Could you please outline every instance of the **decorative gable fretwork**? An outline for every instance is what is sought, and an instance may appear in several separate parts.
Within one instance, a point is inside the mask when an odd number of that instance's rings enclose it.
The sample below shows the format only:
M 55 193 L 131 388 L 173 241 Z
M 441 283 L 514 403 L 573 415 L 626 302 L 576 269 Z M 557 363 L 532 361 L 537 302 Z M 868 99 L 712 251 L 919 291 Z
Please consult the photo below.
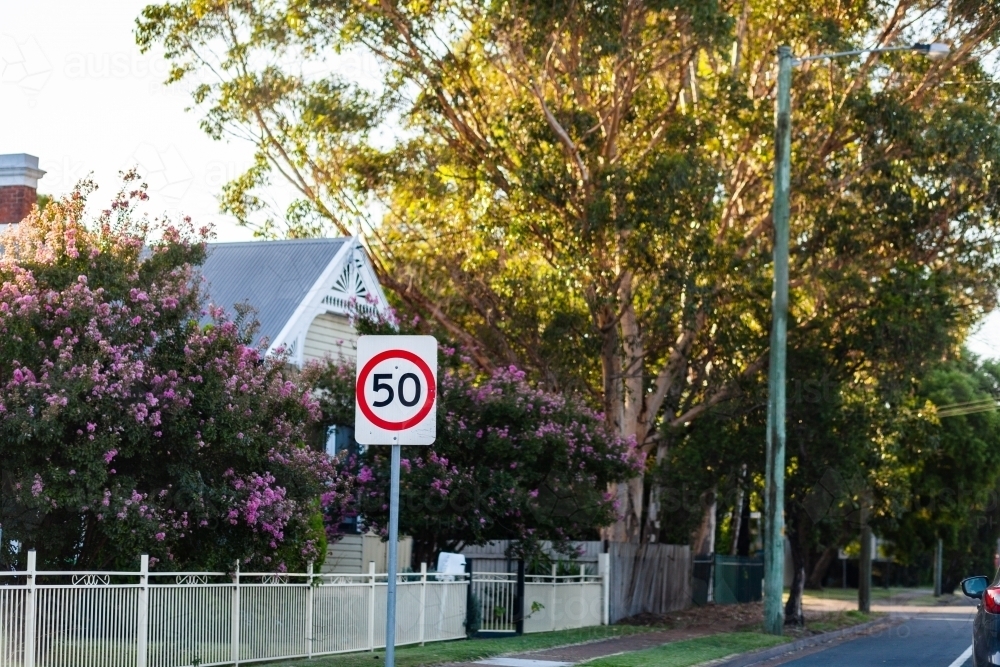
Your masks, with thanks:
M 352 320 L 359 313 L 374 315 L 388 310 L 388 303 L 362 246 L 355 238 L 350 245 L 344 248 L 334 259 L 272 344 L 272 350 L 283 345 L 291 362 L 301 365 L 304 361 L 307 332 L 315 319 L 325 313 L 344 316 Z
M 322 298 L 322 304 L 328 306 L 330 310 L 339 314 L 352 315 L 356 312 L 362 312 L 374 315 L 379 309 L 380 296 L 379 291 L 375 286 L 368 284 L 373 278 L 361 248 L 357 245 L 335 279 L 331 288 Z

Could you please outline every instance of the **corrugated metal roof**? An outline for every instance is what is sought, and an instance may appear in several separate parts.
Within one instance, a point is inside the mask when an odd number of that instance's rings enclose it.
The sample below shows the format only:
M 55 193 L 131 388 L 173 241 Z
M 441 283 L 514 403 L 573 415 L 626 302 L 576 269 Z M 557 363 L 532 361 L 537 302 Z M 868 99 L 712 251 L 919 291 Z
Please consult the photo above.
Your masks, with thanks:
M 223 243 L 209 244 L 205 264 L 200 268 L 205 280 L 203 288 L 207 295 L 207 302 L 225 308 L 231 317 L 235 316 L 234 304 L 247 302 L 258 311 L 256 316 L 260 323 L 257 339 L 267 338 L 272 343 L 315 283 L 349 238 L 312 239 Z

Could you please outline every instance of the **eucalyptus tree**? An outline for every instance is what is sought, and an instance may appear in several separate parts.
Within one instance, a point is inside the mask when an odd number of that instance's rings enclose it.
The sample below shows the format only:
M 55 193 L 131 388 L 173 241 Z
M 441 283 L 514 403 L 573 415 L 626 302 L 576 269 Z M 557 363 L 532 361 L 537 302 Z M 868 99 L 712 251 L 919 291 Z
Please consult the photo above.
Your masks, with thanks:
M 382 279 L 403 305 L 459 344 L 483 370 L 514 362 L 547 388 L 582 393 L 603 410 L 608 423 L 661 459 L 670 437 L 759 378 L 768 354 L 774 53 L 780 43 L 802 54 L 933 39 L 955 45 L 949 58 L 932 62 L 897 54 L 804 65 L 795 77 L 790 327 L 823 332 L 834 342 L 848 342 L 857 331 L 877 331 L 880 302 L 902 294 L 940 299 L 955 337 L 994 304 L 998 279 L 996 81 L 983 64 L 996 46 L 1000 7 L 957 0 L 531 0 L 426 0 L 171 0 L 144 8 L 136 35 L 143 49 L 161 48 L 172 66 L 169 81 L 190 86 L 203 128 L 217 139 L 234 134 L 255 143 L 256 163 L 223 189 L 223 207 L 263 235 L 350 234 L 360 224 Z M 645 511 L 642 477 L 616 487 L 623 516 L 607 537 L 636 540 L 656 522 L 655 511 Z M 292 183 L 299 196 L 285 211 L 269 205 L 264 193 L 274 177 Z M 371 64 L 345 74 L 344 62 Z

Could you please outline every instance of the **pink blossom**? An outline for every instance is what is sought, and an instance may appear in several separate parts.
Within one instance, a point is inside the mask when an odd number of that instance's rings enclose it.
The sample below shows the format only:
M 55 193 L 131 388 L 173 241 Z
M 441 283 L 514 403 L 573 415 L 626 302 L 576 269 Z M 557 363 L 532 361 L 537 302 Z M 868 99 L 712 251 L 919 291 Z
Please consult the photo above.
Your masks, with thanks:
M 341 517 L 354 497 L 353 476 L 324 454 L 301 446 L 321 407 L 311 388 L 289 372 L 283 359 L 268 357 L 266 344 L 248 344 L 223 307 L 206 307 L 211 326 L 198 325 L 202 291 L 197 268 L 209 230 L 198 230 L 189 220 L 168 222 L 134 216 L 134 207 L 147 197 L 134 175 L 125 177 L 129 185 L 106 207 L 87 206 L 88 186 L 49 205 L 44 215 L 33 213 L 12 231 L 0 264 L 0 331 L 9 344 L 5 377 L 0 384 L 0 424 L 7 434 L 27 433 L 27 461 L 12 484 L 16 491 L 39 499 L 40 512 L 80 494 L 77 505 L 69 508 L 100 521 L 123 522 L 120 532 L 132 538 L 112 538 L 108 548 L 149 548 L 162 563 L 191 552 L 192 529 L 221 525 L 241 552 L 232 556 L 260 565 L 281 560 L 275 552 L 296 539 L 293 552 L 316 556 L 304 529 L 319 500 L 327 514 L 329 535 L 335 538 Z M 66 455 L 88 452 L 104 461 L 107 488 L 80 487 L 78 478 L 100 472 L 66 467 Z M 206 494 L 195 494 L 189 512 L 177 510 L 182 493 L 175 469 L 183 466 L 201 475 Z M 38 433 L 76 433 L 77 442 L 50 459 Z M 129 461 L 152 460 L 164 463 L 147 470 L 116 459 L 124 447 Z M 66 269 L 79 275 L 67 285 Z M 239 452 L 229 449 L 238 440 Z

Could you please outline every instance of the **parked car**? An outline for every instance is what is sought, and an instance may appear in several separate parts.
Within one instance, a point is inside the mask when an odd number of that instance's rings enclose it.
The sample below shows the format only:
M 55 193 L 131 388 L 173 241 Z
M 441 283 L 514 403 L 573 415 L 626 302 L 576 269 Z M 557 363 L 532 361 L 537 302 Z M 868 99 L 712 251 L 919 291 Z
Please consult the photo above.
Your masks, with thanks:
M 980 601 L 973 625 L 973 667 L 985 667 L 1000 664 L 1000 575 L 992 586 L 987 576 L 974 576 L 961 581 L 962 592 L 967 596 Z

